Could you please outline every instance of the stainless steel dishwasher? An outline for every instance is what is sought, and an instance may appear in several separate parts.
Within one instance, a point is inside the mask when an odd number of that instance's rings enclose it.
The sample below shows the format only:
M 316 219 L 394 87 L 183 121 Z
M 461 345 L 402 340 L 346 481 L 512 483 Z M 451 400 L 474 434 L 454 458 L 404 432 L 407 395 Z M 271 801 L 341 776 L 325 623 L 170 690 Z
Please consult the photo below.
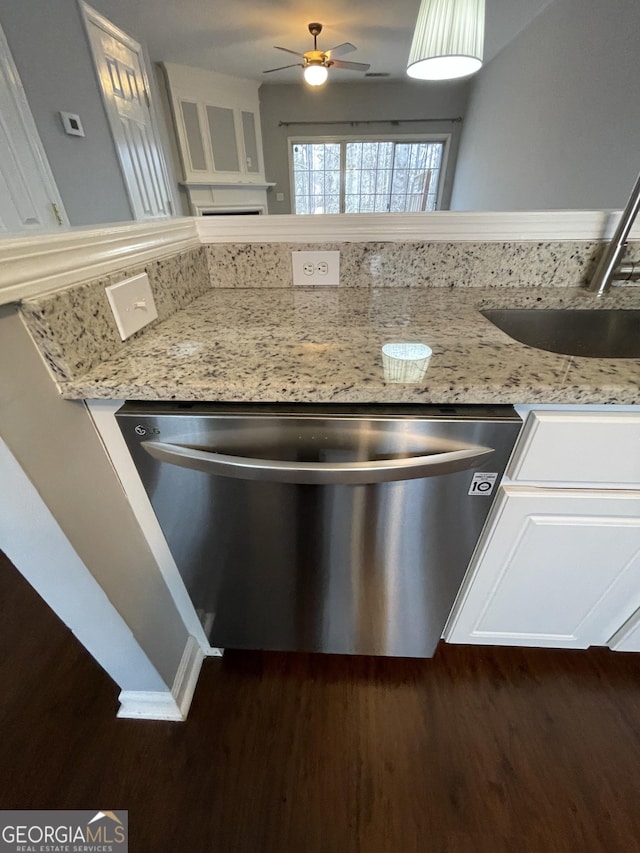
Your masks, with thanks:
M 347 406 L 234 404 L 126 403 L 116 417 L 187 589 L 213 647 L 425 657 L 433 654 L 522 423 L 511 406 L 461 407 L 358 405 Z

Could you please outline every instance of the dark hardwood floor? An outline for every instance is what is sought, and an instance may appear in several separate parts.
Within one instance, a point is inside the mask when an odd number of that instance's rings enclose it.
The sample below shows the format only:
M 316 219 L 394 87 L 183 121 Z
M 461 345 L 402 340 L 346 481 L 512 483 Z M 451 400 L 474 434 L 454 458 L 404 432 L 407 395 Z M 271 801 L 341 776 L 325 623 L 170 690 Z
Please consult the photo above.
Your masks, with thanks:
M 615 654 L 602 649 L 579 652 L 440 646 L 435 659 L 424 661 L 237 652 L 205 662 L 188 721 L 182 724 L 116 720 L 117 688 L 5 559 L 0 559 L 0 808 L 43 808 L 128 809 L 132 851 L 190 853 L 465 853 L 615 851 L 640 851 L 640 656 Z

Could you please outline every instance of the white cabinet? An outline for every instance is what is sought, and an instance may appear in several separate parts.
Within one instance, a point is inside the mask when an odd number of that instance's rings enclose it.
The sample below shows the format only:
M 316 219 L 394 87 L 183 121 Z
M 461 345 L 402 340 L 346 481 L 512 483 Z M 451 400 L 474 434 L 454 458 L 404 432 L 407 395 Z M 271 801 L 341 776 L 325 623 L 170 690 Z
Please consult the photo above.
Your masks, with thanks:
M 190 194 L 192 204 L 195 214 L 220 208 L 241 210 L 245 206 L 266 208 L 266 188 L 270 185 L 265 182 L 258 93 L 259 81 L 238 78 L 206 70 L 164 62 L 162 67 L 166 76 L 185 185 Z M 216 199 L 215 188 L 225 191 L 223 197 Z M 213 191 L 203 196 L 201 189 Z M 230 187 L 236 192 L 230 196 Z M 261 196 L 255 196 L 259 189 Z
M 503 483 L 444 634 L 448 642 L 581 648 L 607 644 L 619 650 L 640 650 L 640 583 L 640 413 L 531 412 L 507 472 L 514 480 Z
M 185 182 L 247 182 L 264 183 L 264 173 L 259 112 L 258 82 L 236 78 L 203 69 L 165 63 L 164 68 L 170 91 L 174 120 L 182 161 Z
M 447 640 L 452 642 L 583 648 L 593 645 L 605 645 L 620 626 L 640 605 L 640 492 L 620 492 L 537 489 L 515 486 L 503 486 L 495 510 L 493 524 L 477 554 L 471 580 L 464 592 Z
M 640 412 L 610 412 L 533 411 L 528 416 L 517 451 L 510 462 L 506 473 L 509 479 L 520 482 L 534 482 L 558 487 L 564 484 L 598 488 L 640 488 Z

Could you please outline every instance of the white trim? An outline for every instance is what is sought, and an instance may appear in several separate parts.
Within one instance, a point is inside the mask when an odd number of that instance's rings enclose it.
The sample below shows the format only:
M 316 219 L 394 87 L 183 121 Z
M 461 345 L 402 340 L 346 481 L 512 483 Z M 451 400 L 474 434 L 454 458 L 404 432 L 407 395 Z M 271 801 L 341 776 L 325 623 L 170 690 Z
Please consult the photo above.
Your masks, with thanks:
M 358 242 L 362 241 L 385 242 L 415 241 L 436 242 L 452 241 L 481 242 L 591 240 L 608 239 L 613 233 L 620 214 L 615 212 L 589 211 L 463 212 L 440 211 L 433 213 L 400 214 L 272 215 L 257 218 L 233 217 L 197 218 L 196 227 L 202 243 L 246 242 L 251 243 Z M 630 239 L 640 239 L 640 220 L 631 231 Z
M 222 214 L 233 214 L 235 210 L 260 208 L 265 215 L 267 211 L 267 196 L 265 188 L 256 185 L 242 184 L 222 186 L 207 185 L 187 187 L 191 212 L 196 216 L 202 215 L 204 210 L 218 211 Z
M 141 45 L 129 35 L 120 29 L 104 16 L 91 6 L 84 0 L 80 0 L 80 5 L 83 17 L 87 20 L 106 32 L 109 36 L 120 42 L 130 50 L 136 53 L 141 52 Z
M 171 692 L 167 690 L 155 692 L 149 691 L 121 691 L 118 698 L 120 703 L 120 707 L 117 713 L 117 718 L 143 719 L 165 721 L 183 721 L 184 718 Z
M 186 721 L 204 657 L 204 654 L 195 638 L 190 636 L 185 646 L 171 690 L 163 691 L 123 691 L 119 694 L 120 708 L 116 714 L 120 718 L 162 720 L 167 721 Z
M 523 241 L 602 240 L 611 237 L 620 214 L 600 211 L 545 211 L 506 213 L 440 211 L 432 214 L 382 214 L 303 216 L 292 215 L 187 217 L 141 223 L 133 222 L 101 227 L 75 228 L 48 234 L 13 236 L 0 239 L 0 266 L 2 274 L 0 305 L 62 288 L 210 243 L 283 243 L 441 241 L 477 241 L 496 242 Z M 631 231 L 630 240 L 640 240 L 640 219 Z
M 182 181 L 178 184 L 186 188 L 209 188 L 213 189 L 218 188 L 243 189 L 266 189 L 276 186 L 276 182 L 265 182 L 261 179 L 254 182 L 249 180 L 235 181 L 215 180 L 193 181 Z
M 187 717 L 205 655 L 198 642 L 194 637 L 190 636 L 187 641 L 174 681 L 171 692 L 185 720 Z
M 640 610 L 636 610 L 618 630 L 613 635 L 606 644 L 612 651 L 635 652 L 639 651 L 640 629 Z
M 24 298 L 96 278 L 103 275 L 197 247 L 201 244 L 194 224 L 195 220 L 191 217 L 176 219 L 88 228 L 75 228 L 62 232 L 0 239 L 0 267 L 2 271 L 2 283 L 0 287 L 0 304 L 18 301 Z
M 115 413 L 123 404 L 124 400 L 87 400 L 86 404 L 94 424 L 138 522 L 178 611 L 188 631 L 198 642 L 204 653 L 211 654 L 211 648 L 185 586 L 138 473 L 115 418 Z
M 260 215 L 266 215 L 267 211 L 266 206 L 259 203 L 252 205 L 242 205 L 226 204 L 220 208 L 213 204 L 192 204 L 193 210 L 195 216 L 203 216 L 212 215 L 216 216 L 235 215 L 245 212 Z M 217 213 L 218 209 L 221 212 Z

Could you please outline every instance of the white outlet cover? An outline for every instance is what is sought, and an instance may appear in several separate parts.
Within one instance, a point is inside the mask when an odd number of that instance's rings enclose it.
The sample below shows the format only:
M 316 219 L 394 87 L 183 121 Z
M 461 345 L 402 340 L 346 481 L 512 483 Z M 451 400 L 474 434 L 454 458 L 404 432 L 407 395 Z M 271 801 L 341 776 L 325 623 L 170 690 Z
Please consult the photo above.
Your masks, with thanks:
M 143 273 L 104 288 L 122 340 L 126 339 L 157 318 L 158 316 L 147 273 Z
M 340 251 L 292 251 L 293 286 L 339 286 Z M 327 272 L 321 274 L 318 270 L 318 264 L 327 264 Z M 314 270 L 310 273 L 304 271 L 308 264 Z

